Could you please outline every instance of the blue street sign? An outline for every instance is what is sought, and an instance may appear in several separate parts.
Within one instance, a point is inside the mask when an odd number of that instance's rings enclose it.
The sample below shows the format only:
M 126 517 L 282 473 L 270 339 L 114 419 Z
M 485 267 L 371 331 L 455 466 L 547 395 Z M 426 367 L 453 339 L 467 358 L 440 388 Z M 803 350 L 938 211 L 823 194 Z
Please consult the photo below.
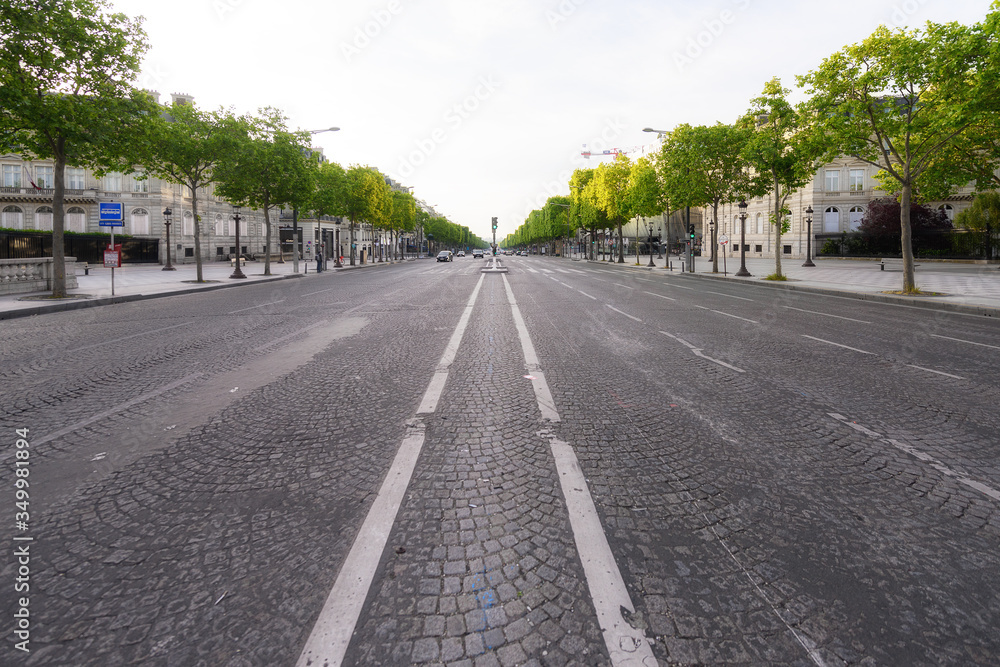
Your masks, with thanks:
M 99 226 L 124 226 L 123 204 L 119 202 L 111 203 L 103 202 L 99 204 Z

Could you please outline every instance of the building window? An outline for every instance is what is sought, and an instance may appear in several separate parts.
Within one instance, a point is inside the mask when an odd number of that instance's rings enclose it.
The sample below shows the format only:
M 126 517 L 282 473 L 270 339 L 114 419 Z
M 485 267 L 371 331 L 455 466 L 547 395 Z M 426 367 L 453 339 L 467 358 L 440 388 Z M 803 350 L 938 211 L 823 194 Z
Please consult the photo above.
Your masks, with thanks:
M 81 168 L 71 168 L 67 167 L 65 171 L 66 189 L 81 190 L 85 189 L 85 171 Z
M 762 245 L 758 244 L 754 246 L 754 252 L 758 253 L 762 253 L 763 252 L 762 247 Z
M 35 184 L 42 189 L 50 189 L 54 188 L 54 168 L 51 166 L 36 166 L 35 170 L 36 174 Z
M 949 204 L 944 204 L 939 207 L 939 211 L 940 210 L 944 211 L 949 221 L 954 221 L 954 211 L 953 207 Z
M 864 189 L 864 169 L 851 169 L 849 172 L 849 190 L 852 192 L 862 192 Z
M 122 174 L 118 172 L 110 172 L 104 176 L 104 190 L 110 192 L 120 192 L 122 188 Z
M 184 250 L 184 256 L 187 258 L 193 258 L 194 256 L 194 248 L 192 247 L 185 247 Z
M 225 222 L 221 214 L 216 214 L 215 221 L 215 236 L 222 236 L 226 234 L 225 226 Z M 221 247 L 220 249 L 220 255 L 221 253 Z
M 755 221 L 756 231 L 757 234 L 763 234 L 764 232 L 763 218 L 761 213 L 757 213 Z
M 783 254 L 790 255 L 792 251 L 792 246 L 790 245 L 784 245 L 783 244 L 782 249 Z
M 21 188 L 21 176 L 22 170 L 21 165 L 14 165 L 4 164 L 2 171 L 2 179 L 3 187 L 8 187 Z
M 839 179 L 840 174 L 839 170 L 827 170 L 825 173 L 825 192 L 840 192 Z
M 86 213 L 81 207 L 72 207 L 66 212 L 64 229 L 67 231 L 77 232 L 82 233 L 86 231 Z
M 131 174 L 132 192 L 139 193 L 144 193 L 148 192 L 148 178 L 146 178 L 144 173 L 134 172 Z
M 862 220 L 864 216 L 864 209 L 859 206 L 853 206 L 849 212 L 849 228 L 852 233 L 859 229 Z
M 34 228 L 43 231 L 51 231 L 53 228 L 53 209 L 47 206 L 43 206 L 36 209 L 34 219 Z
M 150 221 L 147 209 L 138 208 L 132 210 L 130 218 L 130 227 L 132 235 L 150 235 Z
M 182 234 L 186 236 L 194 236 L 194 219 L 192 213 L 188 211 L 184 213 L 183 220 Z
M 823 229 L 824 233 L 836 233 L 840 231 L 840 213 L 838 207 L 827 207 L 824 213 L 824 225 Z
M 222 247 L 217 247 L 217 251 L 216 253 L 217 257 L 222 257 L 224 254 L 224 248 Z
M 12 205 L 4 208 L 2 212 L 2 222 L 0 222 L 0 226 L 4 228 L 21 229 L 23 224 L 23 212 L 21 208 Z

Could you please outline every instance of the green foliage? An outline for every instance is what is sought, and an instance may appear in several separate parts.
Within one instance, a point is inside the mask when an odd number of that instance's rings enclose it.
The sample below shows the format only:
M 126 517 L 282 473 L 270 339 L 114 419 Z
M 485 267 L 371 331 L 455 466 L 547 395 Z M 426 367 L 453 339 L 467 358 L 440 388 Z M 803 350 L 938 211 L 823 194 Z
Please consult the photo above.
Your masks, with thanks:
M 994 231 L 1000 231 L 1000 192 L 993 191 L 977 194 L 970 207 L 958 213 L 955 222 L 958 227 L 980 231 L 985 231 L 988 226 Z
M 347 173 L 338 163 L 328 162 L 319 165 L 316 175 L 315 186 L 309 206 L 315 213 L 317 217 L 326 215 L 333 216 L 347 216 Z

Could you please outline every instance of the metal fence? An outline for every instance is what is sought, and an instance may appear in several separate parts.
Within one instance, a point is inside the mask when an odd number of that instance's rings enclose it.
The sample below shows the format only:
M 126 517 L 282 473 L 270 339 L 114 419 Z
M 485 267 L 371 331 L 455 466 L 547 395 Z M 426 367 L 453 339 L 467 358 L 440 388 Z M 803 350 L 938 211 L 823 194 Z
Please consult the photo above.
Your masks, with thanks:
M 47 257 L 52 257 L 52 234 L 45 232 L 19 231 L 0 231 L 0 259 L 33 259 Z M 103 253 L 110 240 L 110 236 L 101 234 L 65 234 L 64 239 L 65 255 L 76 258 L 78 262 L 103 263 Z M 159 239 L 152 239 L 116 236 L 116 243 L 122 244 L 122 262 L 127 263 L 159 263 Z
M 912 238 L 913 256 L 925 258 L 994 260 L 1000 257 L 1000 230 L 986 230 L 954 229 L 943 231 L 914 231 Z M 816 234 L 815 239 L 815 256 L 820 257 L 901 257 L 901 238 L 899 234 L 875 235 L 856 233 Z

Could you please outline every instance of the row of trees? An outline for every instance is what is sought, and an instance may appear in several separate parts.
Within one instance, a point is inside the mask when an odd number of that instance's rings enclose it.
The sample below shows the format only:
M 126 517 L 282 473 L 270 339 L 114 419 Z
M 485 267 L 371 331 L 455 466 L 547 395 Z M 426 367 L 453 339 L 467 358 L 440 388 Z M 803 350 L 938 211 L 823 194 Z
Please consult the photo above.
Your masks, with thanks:
M 898 198 L 904 292 L 915 292 L 910 214 L 912 202 L 942 199 L 957 187 L 973 182 L 978 193 L 1000 189 L 1000 0 L 995 0 L 983 22 L 972 25 L 927 23 L 923 30 L 890 30 L 882 26 L 860 44 L 849 46 L 824 60 L 817 69 L 797 79 L 810 98 L 795 106 L 788 101 L 789 92 L 777 78 L 766 82 L 762 94 L 752 100 L 746 113 L 731 125 L 697 126 L 681 125 L 664 134 L 660 150 L 651 157 L 633 161 L 623 154 L 595 169 L 575 170 L 570 180 L 569 215 L 561 227 L 551 209 L 562 201 L 552 197 L 543 209 L 532 212 L 505 244 L 542 242 L 583 229 L 594 236 L 597 229 L 614 226 L 619 236 L 619 262 L 623 262 L 621 237 L 623 221 L 698 206 L 710 208 L 713 231 L 719 228 L 718 208 L 722 203 L 769 194 L 773 207 L 769 216 L 775 251 L 774 279 L 782 279 L 781 236 L 790 226 L 789 196 L 812 180 L 819 166 L 845 154 L 877 167 L 880 188 Z M 718 271 L 717 256 L 713 251 L 713 270 Z
M 271 214 L 277 208 L 292 208 L 319 216 L 341 216 L 349 220 L 352 266 L 356 231 L 361 221 L 390 235 L 394 254 L 401 234 L 423 228 L 442 242 L 484 245 L 466 229 L 418 209 L 411 193 L 393 190 L 384 175 L 368 165 L 342 166 L 317 160 L 309 148 L 310 133 L 290 130 L 284 115 L 277 108 L 263 108 L 255 115 L 238 115 L 230 109 L 203 111 L 192 105 L 159 106 L 149 94 L 133 86 L 148 44 L 140 20 L 109 11 L 107 0 L 11 0 L 0 5 L 0 151 L 54 161 L 53 220 L 54 297 L 65 296 L 64 208 L 65 166 L 89 167 L 99 175 L 111 171 L 138 171 L 187 187 L 192 203 L 197 280 L 203 281 L 200 219 L 198 215 L 198 194 L 214 187 L 215 193 L 233 204 L 264 211 L 266 238 L 265 274 L 270 274 Z

